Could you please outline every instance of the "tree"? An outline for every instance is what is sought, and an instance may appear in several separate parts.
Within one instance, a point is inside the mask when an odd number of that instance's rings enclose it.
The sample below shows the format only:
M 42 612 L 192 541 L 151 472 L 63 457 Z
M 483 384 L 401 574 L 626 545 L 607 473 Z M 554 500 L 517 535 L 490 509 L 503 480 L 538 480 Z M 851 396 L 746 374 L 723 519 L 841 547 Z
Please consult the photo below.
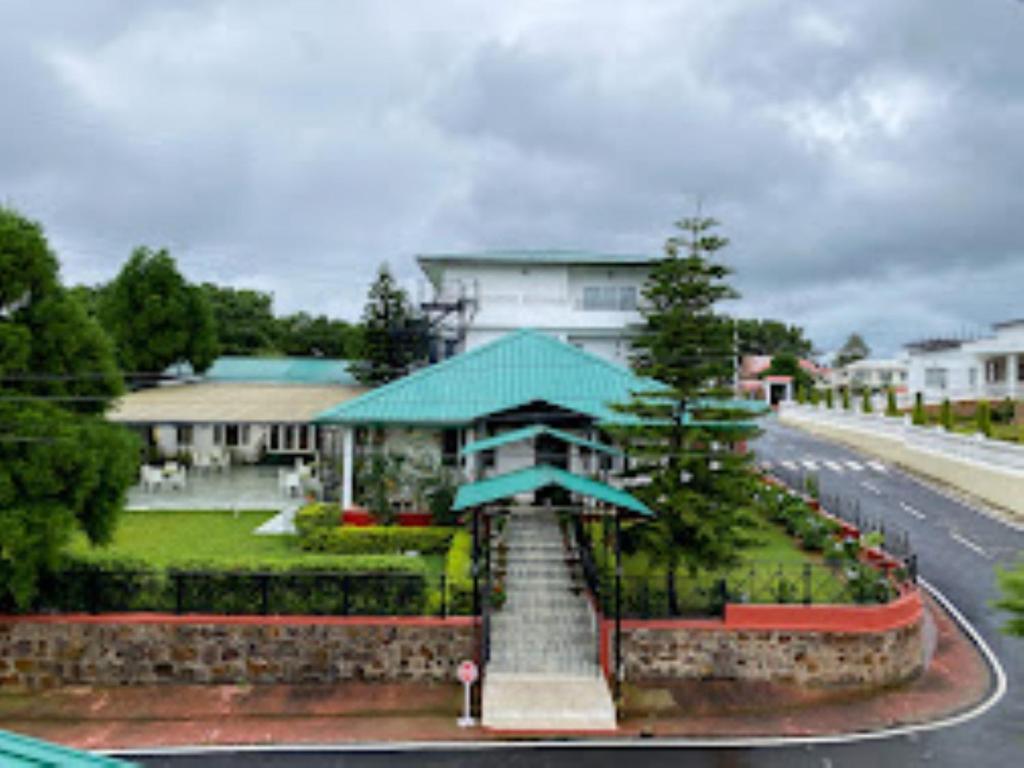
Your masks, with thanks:
M 713 258 L 728 242 L 712 232 L 717 224 L 712 218 L 686 218 L 675 225 L 685 234 L 667 239 L 664 258 L 653 265 L 643 289 L 642 323 L 633 342 L 632 367 L 637 374 L 657 382 L 652 388 L 633 394 L 632 400 L 618 409 L 637 418 L 638 424 L 621 429 L 619 434 L 635 464 L 633 473 L 650 479 L 637 493 L 657 513 L 654 520 L 634 529 L 634 541 L 648 548 L 655 559 L 673 571 L 683 562 L 692 570 L 703 567 L 713 568 L 734 562 L 740 550 L 750 543 L 752 478 L 746 468 L 750 457 L 732 450 L 732 445 L 751 436 L 745 413 L 731 397 L 736 347 L 733 320 L 715 311 L 717 302 L 738 296 L 725 280 L 731 271 Z
M 865 388 L 862 392 L 861 412 L 868 414 L 874 412 L 870 388 Z
M 944 429 L 948 431 L 953 431 L 954 425 L 954 416 L 951 402 L 948 398 L 944 398 L 941 404 L 940 413 L 940 422 Z
M 220 286 L 205 282 L 201 287 L 211 308 L 220 352 L 232 355 L 264 355 L 276 352 L 276 321 L 272 309 L 273 299 L 271 294 L 254 290 Z
M 927 424 L 928 420 L 923 401 L 923 396 L 921 392 L 915 392 L 914 404 L 912 412 L 912 424 L 919 426 L 923 426 Z
M 848 338 L 835 357 L 833 365 L 838 368 L 868 357 L 870 353 L 870 349 L 862 337 L 858 333 L 853 333 Z
M 736 324 L 738 351 L 739 355 L 762 355 L 773 356 L 781 354 L 787 354 L 800 358 L 810 357 L 813 353 L 813 343 L 805 338 L 803 329 L 795 325 L 788 325 L 776 320 L 748 319 L 739 319 Z
M 811 388 L 814 382 L 812 377 L 800 364 L 800 360 L 795 354 L 788 352 L 782 352 L 773 356 L 770 366 L 760 375 L 761 379 L 767 376 L 791 376 L 794 388 L 798 392 Z
M 887 388 L 886 397 L 886 404 L 885 415 L 889 417 L 895 417 L 899 416 L 896 393 L 894 388 L 890 386 Z
M 1024 561 L 1020 561 L 1013 567 L 997 567 L 997 580 L 1002 596 L 995 604 L 997 608 L 1008 612 L 1012 615 L 1003 626 L 1003 631 L 1009 634 L 1024 638 Z
M 361 353 L 361 333 L 358 327 L 341 320 L 331 319 L 323 315 L 314 317 L 303 311 L 277 319 L 276 332 L 278 348 L 286 355 L 322 356 L 334 358 L 351 359 L 358 358 Z
M 353 367 L 353 373 L 362 383 L 374 386 L 402 377 L 410 371 L 414 364 L 425 357 L 429 339 L 425 322 L 414 314 L 405 291 L 400 288 L 391 273 L 386 263 L 379 268 L 377 277 L 370 289 L 362 317 L 362 341 L 359 359 Z
M 978 432 L 987 437 L 992 436 L 992 424 L 991 411 L 989 401 L 982 400 L 977 403 L 975 410 L 975 419 Z
M 57 565 L 62 550 L 77 528 L 96 544 L 109 540 L 127 487 L 134 480 L 139 447 L 132 433 L 103 419 L 102 412 L 123 389 L 110 340 L 59 280 L 57 260 L 49 248 L 41 228 L 10 209 L 0 208 L 0 610 L 30 605 L 42 574 Z
M 154 251 L 141 246 L 135 250 L 119 274 L 103 293 L 100 306 L 100 316 L 105 328 L 115 341 L 119 363 L 125 371 L 144 374 L 160 374 L 171 364 L 187 360 L 197 372 L 202 372 L 211 365 L 218 353 L 215 324 L 209 301 L 201 289 L 186 282 L 179 272 L 174 260 L 166 250 Z

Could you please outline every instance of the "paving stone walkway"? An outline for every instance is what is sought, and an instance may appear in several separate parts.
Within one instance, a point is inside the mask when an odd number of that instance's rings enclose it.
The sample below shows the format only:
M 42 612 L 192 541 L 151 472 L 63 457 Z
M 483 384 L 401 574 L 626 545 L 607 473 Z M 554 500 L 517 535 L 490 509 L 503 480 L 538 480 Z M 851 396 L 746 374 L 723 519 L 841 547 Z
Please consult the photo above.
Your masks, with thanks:
M 567 563 L 562 534 L 554 511 L 528 507 L 512 508 L 504 535 L 508 547 L 505 583 L 507 599 L 503 608 L 492 615 L 490 638 L 491 653 L 483 690 L 483 725 L 506 730 L 614 730 L 615 712 L 608 687 L 601 674 L 598 656 L 598 628 L 593 608 L 585 595 L 581 576 Z

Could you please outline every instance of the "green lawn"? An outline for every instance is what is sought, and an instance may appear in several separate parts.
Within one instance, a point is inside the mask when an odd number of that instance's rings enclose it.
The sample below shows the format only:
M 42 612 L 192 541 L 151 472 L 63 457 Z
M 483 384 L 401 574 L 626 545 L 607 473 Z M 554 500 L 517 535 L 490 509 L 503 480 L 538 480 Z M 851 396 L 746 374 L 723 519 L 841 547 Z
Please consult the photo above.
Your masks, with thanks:
M 233 567 L 255 567 L 261 565 L 307 565 L 312 569 L 329 568 L 355 556 L 308 553 L 299 549 L 295 536 L 264 536 L 253 533 L 256 528 L 273 516 L 274 512 L 254 510 L 237 512 L 188 510 L 184 511 L 130 511 L 122 513 L 113 541 L 105 547 L 91 547 L 83 535 L 77 535 L 68 548 L 70 555 L 100 558 L 108 555 L 138 559 L 157 569 L 186 565 L 197 562 Z M 421 557 L 430 576 L 439 574 L 443 567 L 443 554 Z

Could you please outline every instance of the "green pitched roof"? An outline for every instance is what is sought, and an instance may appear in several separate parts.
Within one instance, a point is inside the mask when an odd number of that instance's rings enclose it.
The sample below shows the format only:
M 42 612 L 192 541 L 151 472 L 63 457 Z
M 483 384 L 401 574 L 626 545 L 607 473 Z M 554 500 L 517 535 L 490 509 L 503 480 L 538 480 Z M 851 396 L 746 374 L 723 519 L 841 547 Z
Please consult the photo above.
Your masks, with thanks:
M 133 764 L 111 758 L 79 751 L 6 731 L 0 730 L 0 765 L 15 768 L 19 766 L 38 768 L 46 766 L 65 768 L 125 768 Z
M 564 431 L 544 425 L 535 425 L 501 434 L 471 443 L 462 448 L 461 453 L 467 454 L 494 449 L 502 445 L 531 439 L 541 434 L 548 434 L 564 442 L 571 443 L 596 451 L 614 455 L 621 455 L 621 451 L 614 447 L 598 442 L 586 439 Z
M 479 506 L 554 485 L 560 486 L 571 492 L 594 498 L 620 508 L 645 516 L 654 516 L 653 512 L 643 503 L 628 493 L 598 481 L 547 465 L 538 465 L 462 486 L 458 490 L 453 509 L 457 511 Z
M 235 382 L 328 385 L 332 384 L 352 386 L 358 383 L 349 371 L 349 362 L 345 360 L 309 357 L 273 357 L 221 356 L 201 375 L 204 380 L 218 382 Z M 170 366 L 165 373 L 170 376 L 187 377 L 195 375 L 190 364 L 183 363 Z
M 546 334 L 531 330 L 520 330 L 508 334 L 495 341 L 411 374 L 323 412 L 315 420 L 319 422 L 347 424 L 466 425 L 484 416 L 540 401 L 589 416 L 599 423 L 635 423 L 635 416 L 615 412 L 610 405 L 629 401 L 631 392 L 658 386 L 655 382 L 638 377 L 628 370 Z

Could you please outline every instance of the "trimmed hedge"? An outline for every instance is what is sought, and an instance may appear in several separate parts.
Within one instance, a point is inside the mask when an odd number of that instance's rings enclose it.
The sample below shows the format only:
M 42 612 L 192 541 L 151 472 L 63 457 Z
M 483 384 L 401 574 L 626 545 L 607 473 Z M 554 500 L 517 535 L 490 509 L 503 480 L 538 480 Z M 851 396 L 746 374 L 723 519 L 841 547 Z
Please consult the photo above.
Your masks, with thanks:
M 300 545 L 305 551 L 347 555 L 396 554 L 407 552 L 417 552 L 423 554 L 443 554 L 448 548 L 456 529 L 439 527 L 409 528 L 389 526 L 373 526 L 369 527 L 316 527 L 300 538 Z
M 294 522 L 296 531 L 300 539 L 308 536 L 318 530 L 337 527 L 341 521 L 341 511 L 339 505 L 332 503 L 319 502 L 309 504 L 296 511 Z
M 445 564 L 446 587 L 448 591 L 447 604 L 449 614 L 467 615 L 472 612 L 473 604 L 472 551 L 472 538 L 469 532 L 460 530 L 453 535 Z

